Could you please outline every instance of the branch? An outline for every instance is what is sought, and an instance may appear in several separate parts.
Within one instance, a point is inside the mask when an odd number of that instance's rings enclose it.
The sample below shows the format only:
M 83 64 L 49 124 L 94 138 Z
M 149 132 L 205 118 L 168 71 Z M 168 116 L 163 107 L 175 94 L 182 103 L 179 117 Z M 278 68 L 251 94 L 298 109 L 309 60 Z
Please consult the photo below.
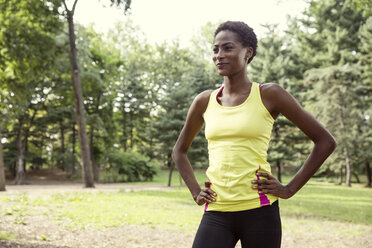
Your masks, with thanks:
M 74 4 L 73 5 L 72 12 L 74 15 L 75 8 L 78 1 L 79 0 L 75 0 Z
M 70 11 L 69 10 L 67 6 L 65 0 L 62 0 L 63 3 L 65 7 L 66 11 Z

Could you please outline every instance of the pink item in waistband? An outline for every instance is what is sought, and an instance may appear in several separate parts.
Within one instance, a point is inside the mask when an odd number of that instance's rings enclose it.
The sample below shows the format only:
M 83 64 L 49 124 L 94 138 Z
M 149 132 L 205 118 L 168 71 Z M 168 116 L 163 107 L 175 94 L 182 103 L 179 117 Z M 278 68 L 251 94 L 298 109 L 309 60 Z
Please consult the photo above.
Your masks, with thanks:
M 259 192 L 261 191 L 258 192 L 260 200 L 260 205 L 263 206 L 270 205 L 270 201 L 265 194 L 261 193 Z M 257 174 L 259 169 L 260 170 L 261 168 L 260 164 L 259 167 L 260 168 L 257 170 L 256 171 L 257 180 L 260 180 L 260 178 Z M 257 185 L 260 186 L 260 184 Z

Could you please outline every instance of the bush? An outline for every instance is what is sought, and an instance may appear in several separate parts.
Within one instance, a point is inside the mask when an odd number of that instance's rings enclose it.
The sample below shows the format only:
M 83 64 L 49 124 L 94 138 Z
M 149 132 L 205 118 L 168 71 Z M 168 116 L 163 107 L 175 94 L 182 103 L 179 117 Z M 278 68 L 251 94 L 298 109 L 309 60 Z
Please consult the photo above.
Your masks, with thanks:
M 118 174 L 123 176 L 115 178 L 120 178 L 119 182 L 120 181 L 128 182 L 143 181 L 149 181 L 153 179 L 153 177 L 156 173 L 158 166 L 156 162 L 152 161 L 147 157 L 143 155 L 133 152 L 109 151 L 106 155 L 107 165 L 108 163 L 107 170 Z

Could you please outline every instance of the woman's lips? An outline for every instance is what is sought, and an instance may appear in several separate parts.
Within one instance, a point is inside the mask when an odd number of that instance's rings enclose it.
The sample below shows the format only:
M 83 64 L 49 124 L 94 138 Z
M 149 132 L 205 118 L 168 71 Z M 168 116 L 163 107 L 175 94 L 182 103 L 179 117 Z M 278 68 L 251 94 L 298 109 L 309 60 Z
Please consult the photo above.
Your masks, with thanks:
M 216 64 L 217 68 L 221 69 L 225 67 L 227 64 L 228 63 L 218 63 Z

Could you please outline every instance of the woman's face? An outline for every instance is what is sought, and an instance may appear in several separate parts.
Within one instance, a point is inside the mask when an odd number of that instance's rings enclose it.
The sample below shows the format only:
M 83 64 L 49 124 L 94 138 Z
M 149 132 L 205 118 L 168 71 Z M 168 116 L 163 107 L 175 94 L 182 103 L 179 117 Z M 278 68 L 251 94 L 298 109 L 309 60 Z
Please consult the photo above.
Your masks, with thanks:
M 224 30 L 219 32 L 216 36 L 214 40 L 213 57 L 213 61 L 217 68 L 218 72 L 221 76 L 231 76 L 238 73 L 243 71 L 245 73 L 247 65 L 248 60 L 252 54 L 252 48 L 244 47 L 240 41 L 238 35 L 230 30 Z

